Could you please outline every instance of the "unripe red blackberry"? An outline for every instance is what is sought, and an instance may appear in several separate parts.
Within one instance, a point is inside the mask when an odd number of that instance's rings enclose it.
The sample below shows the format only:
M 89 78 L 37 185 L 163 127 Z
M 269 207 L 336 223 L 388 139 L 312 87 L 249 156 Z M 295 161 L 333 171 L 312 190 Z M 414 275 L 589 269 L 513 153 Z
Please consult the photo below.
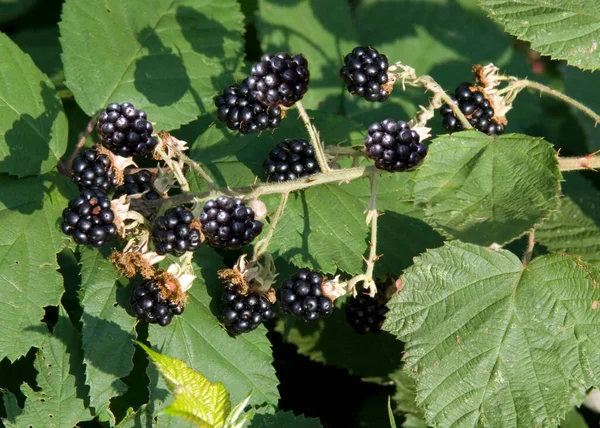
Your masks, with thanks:
M 355 297 L 350 297 L 346 307 L 346 317 L 348 322 L 355 330 L 358 334 L 376 333 L 381 331 L 381 326 L 385 320 L 385 315 L 389 310 L 385 304 L 380 303 L 378 295 L 371 297 L 366 294 L 360 294 Z
M 271 303 L 264 297 L 255 292 L 251 292 L 246 295 L 240 294 L 237 287 L 230 282 L 225 282 L 221 302 L 221 318 L 227 329 L 230 335 L 235 336 L 254 330 L 261 324 L 273 318 L 274 314 Z
M 155 280 L 150 279 L 143 282 L 134 287 L 130 298 L 131 310 L 134 315 L 140 320 L 149 323 L 155 323 L 161 326 L 165 326 L 171 323 L 173 316 L 182 314 L 184 310 L 182 305 L 165 299 L 161 296 L 160 289 L 160 284 Z
M 276 290 L 277 299 L 284 313 L 291 314 L 296 316 L 303 317 L 305 321 L 314 321 L 321 317 L 325 317 L 331 314 L 333 307 L 332 300 L 324 295 L 322 289 L 323 277 L 320 273 L 311 271 L 307 269 L 299 269 L 292 277 L 284 281 L 280 287 Z
M 126 157 L 137 155 L 144 155 L 153 151 L 158 141 L 152 136 L 153 128 L 152 124 L 147 120 L 147 116 L 145 112 L 141 110 L 136 110 L 131 103 L 111 103 L 107 107 L 99 116 L 98 123 L 96 128 L 98 133 L 102 138 L 102 145 L 114 153 L 119 156 Z
M 163 255 L 169 253 L 178 257 L 183 255 L 187 251 L 195 251 L 199 246 L 201 242 L 201 235 L 199 229 L 193 226 L 193 213 L 182 205 L 172 208 L 168 209 L 163 216 L 157 217 L 154 221 L 151 235 L 155 250 L 158 254 Z
M 215 105 L 217 108 L 217 115 L 218 119 L 224 122 L 230 129 L 238 131 L 243 134 L 256 133 L 269 128 L 273 129 L 278 127 L 281 121 L 281 109 L 278 107 L 270 107 L 258 100 L 251 92 L 246 80 L 240 85 L 233 85 L 226 88 L 223 93 L 215 98 Z
M 387 56 L 381 54 L 375 49 L 371 47 L 364 47 L 360 46 L 353 49 L 353 51 L 344 58 L 344 65 L 340 70 L 340 75 L 350 93 L 354 95 L 362 97 L 371 102 L 381 102 L 386 100 L 389 96 L 390 92 L 387 88 L 388 81 L 387 70 L 389 66 Z
M 301 100 L 308 89 L 309 79 L 308 60 L 301 54 L 291 56 L 287 53 L 278 53 L 274 55 L 269 54 L 264 55 L 259 63 L 255 63 L 252 67 L 251 76 L 247 79 L 247 83 L 254 96 L 260 101 L 270 106 L 278 106 L 282 105 L 288 107 Z
M 255 220 L 255 216 L 253 210 L 245 206 L 244 202 L 240 199 L 233 199 L 226 196 L 221 196 L 214 200 L 210 200 L 206 202 L 200 215 L 200 221 L 202 226 L 201 230 L 208 240 L 210 245 L 214 247 L 228 249 L 237 249 L 249 243 L 262 232 L 262 222 Z
M 108 192 L 115 183 L 115 173 L 110 158 L 105 154 L 100 154 L 96 149 L 86 149 L 73 161 L 71 175 L 73 181 L 80 189 L 92 188 L 96 188 L 104 192 Z
M 313 147 L 303 138 L 298 140 L 288 140 L 280 142 L 270 153 L 268 158 L 264 164 L 265 172 L 268 180 L 278 182 L 296 179 L 300 177 L 305 177 L 317 173 L 321 171 L 314 156 L 315 154 Z
M 117 229 L 114 223 L 114 214 L 111 208 L 111 203 L 106 194 L 97 189 L 85 189 L 80 192 L 79 196 L 71 200 L 68 207 L 63 211 L 62 216 L 63 219 L 62 228 L 63 233 L 73 236 L 74 241 L 78 244 L 83 245 L 91 245 L 94 247 L 100 247 L 113 238 L 116 234 Z
M 427 145 L 420 143 L 420 135 L 415 131 L 411 130 L 407 123 L 403 121 L 396 122 L 391 119 L 386 119 L 381 122 L 374 123 L 368 129 L 368 134 L 365 138 L 365 148 L 367 157 L 374 160 L 377 168 L 392 172 L 396 172 L 403 171 L 418 165 L 423 158 L 427 155 L 428 149 Z
M 144 194 L 144 199 L 149 200 L 154 200 L 162 198 L 154 189 L 152 185 L 152 174 L 147 170 L 142 170 L 136 173 L 126 175 L 124 179 L 124 184 L 115 189 L 115 197 L 119 197 L 123 195 L 127 195 Z

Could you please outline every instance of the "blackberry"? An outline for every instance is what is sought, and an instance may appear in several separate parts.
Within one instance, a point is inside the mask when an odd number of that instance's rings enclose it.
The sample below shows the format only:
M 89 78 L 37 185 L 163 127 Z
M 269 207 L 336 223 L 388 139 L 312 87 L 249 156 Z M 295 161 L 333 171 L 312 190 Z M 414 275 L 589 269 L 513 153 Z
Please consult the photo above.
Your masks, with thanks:
M 406 122 L 402 121 L 395 122 L 391 119 L 386 119 L 381 122 L 372 124 L 368 129 L 368 134 L 365 138 L 366 155 L 375 161 L 375 166 L 380 169 L 392 172 L 402 171 L 414 167 L 426 156 L 428 149 L 427 145 L 420 143 L 420 139 L 419 135 L 416 131 L 412 131 Z
M 267 54 L 262 57 L 260 62 L 253 65 L 251 71 L 251 75 L 247 80 L 249 86 L 254 96 L 260 101 L 270 106 L 278 106 L 282 105 L 288 107 L 301 100 L 308 89 L 309 79 L 308 60 L 301 54 L 291 56 L 287 53 L 278 53 L 275 55 Z
M 115 173 L 110 158 L 104 154 L 100 154 L 94 149 L 86 149 L 74 161 L 72 165 L 71 175 L 74 183 L 81 189 L 92 188 L 96 188 L 107 193 L 115 183 Z
M 154 189 L 152 185 L 152 174 L 147 170 L 142 170 L 137 173 L 125 175 L 124 184 L 115 189 L 115 197 L 119 197 L 123 195 L 127 195 L 144 194 L 144 199 L 149 200 L 154 200 L 162 198 Z
M 278 107 L 270 107 L 256 99 L 252 94 L 248 86 L 247 79 L 240 85 L 233 85 L 226 88 L 223 93 L 215 98 L 215 105 L 217 108 L 217 115 L 218 119 L 224 122 L 230 129 L 238 131 L 243 134 L 254 133 L 262 131 L 268 128 L 277 128 L 281 121 L 281 109 Z
M 480 91 L 472 91 L 469 83 L 463 82 L 456 88 L 455 93 L 451 98 L 468 120 L 471 125 L 476 129 L 489 135 L 501 135 L 504 131 L 504 127 L 493 120 L 495 112 L 490 103 Z M 445 104 L 440 108 L 440 112 L 443 118 L 442 123 L 445 129 L 451 132 L 455 132 L 465 129 L 462 123 L 455 116 L 450 105 Z
M 201 243 L 201 235 L 199 230 L 192 223 L 194 219 L 192 212 L 182 205 L 168 209 L 163 216 L 159 216 L 154 221 L 151 236 L 156 251 L 160 256 L 169 253 L 177 257 L 181 256 L 187 251 L 195 251 Z
M 290 278 L 285 281 L 277 290 L 277 299 L 280 303 L 283 312 L 303 317 L 305 321 L 312 321 L 330 315 L 332 311 L 333 304 L 331 299 L 323 295 L 322 287 L 323 277 L 321 274 L 305 269 L 300 269 Z
M 152 124 L 147 120 L 147 116 L 145 112 L 141 110 L 136 110 L 131 103 L 112 103 L 107 106 L 106 110 L 100 114 L 96 128 L 98 133 L 102 138 L 102 145 L 116 154 L 123 157 L 129 157 L 135 155 L 144 155 L 153 151 L 158 141 L 152 136 L 153 128 Z
M 83 245 L 89 244 L 95 247 L 100 247 L 115 236 L 117 230 L 114 224 L 114 214 L 111 208 L 111 202 L 104 192 L 97 189 L 83 189 L 78 196 L 70 201 L 68 207 L 63 210 L 62 217 L 63 218 L 62 229 L 63 233 L 73 236 L 75 243 Z
M 230 249 L 237 249 L 244 245 L 249 243 L 262 232 L 262 223 L 254 219 L 255 215 L 253 210 L 245 205 L 241 199 L 233 199 L 226 196 L 221 196 L 214 200 L 210 200 L 206 202 L 200 215 L 201 228 L 202 232 L 208 239 L 211 246 L 219 248 Z
M 385 315 L 389 309 L 383 304 L 379 303 L 379 296 L 371 297 L 365 294 L 360 294 L 355 297 L 351 297 L 348 302 L 346 308 L 346 317 L 348 322 L 355 330 L 358 334 L 376 333 L 381 331 L 381 326 L 385 319 Z
M 254 330 L 262 323 L 273 318 L 274 314 L 271 303 L 264 297 L 255 292 L 251 292 L 246 295 L 242 295 L 234 284 L 227 282 L 224 286 L 221 303 L 221 317 L 230 335 L 235 336 Z
M 344 65 L 340 70 L 340 75 L 348 90 L 353 95 L 360 96 L 371 102 L 383 102 L 389 97 L 390 92 L 387 88 L 388 79 L 387 72 L 389 65 L 388 60 L 386 55 L 381 54 L 375 49 L 371 47 L 359 47 L 353 48 L 353 51 L 344 58 Z
M 298 140 L 288 140 L 280 142 L 270 153 L 268 158 L 264 164 L 265 172 L 268 180 L 280 182 L 308 176 L 317 173 L 321 171 L 314 157 L 315 153 L 313 147 L 303 138 Z
M 173 316 L 182 314 L 184 310 L 182 305 L 165 299 L 161 296 L 160 289 L 160 284 L 154 280 L 146 280 L 140 284 L 136 285 L 132 291 L 130 301 L 132 313 L 140 320 L 149 323 L 155 323 L 164 326 L 170 324 Z

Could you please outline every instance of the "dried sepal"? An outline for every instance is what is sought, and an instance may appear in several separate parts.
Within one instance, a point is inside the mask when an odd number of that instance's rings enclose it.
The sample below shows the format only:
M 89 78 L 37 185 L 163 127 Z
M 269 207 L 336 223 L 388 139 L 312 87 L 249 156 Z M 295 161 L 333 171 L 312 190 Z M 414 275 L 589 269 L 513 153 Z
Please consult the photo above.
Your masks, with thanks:
M 489 102 L 494 111 L 493 121 L 506 127 L 507 123 L 506 115 L 508 111 L 512 109 L 512 104 L 506 102 L 504 97 L 498 95 L 498 87 L 502 81 L 506 80 L 500 73 L 500 69 L 490 62 L 487 66 L 475 65 L 472 68 L 475 81 L 475 85 L 469 88 L 473 91 L 480 91 Z
M 340 275 L 336 275 L 333 279 L 329 279 L 325 278 L 322 284 L 322 289 L 323 295 L 329 298 L 332 302 L 336 299 L 348 293 L 348 283 L 340 280 Z

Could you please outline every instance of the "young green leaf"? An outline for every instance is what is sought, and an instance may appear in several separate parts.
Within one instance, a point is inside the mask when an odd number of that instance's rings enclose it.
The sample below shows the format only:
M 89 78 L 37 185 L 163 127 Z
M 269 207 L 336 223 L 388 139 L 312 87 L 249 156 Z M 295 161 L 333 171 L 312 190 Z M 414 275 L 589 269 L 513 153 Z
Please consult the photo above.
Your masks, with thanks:
M 0 50 L 4 58 L 0 63 L 0 80 L 2 84 L 2 92 L 0 96 L 0 164 L 0 171 L 19 176 L 37 175 L 51 171 L 66 149 L 68 126 L 62 104 L 50 79 L 36 67 L 30 56 L 26 54 L 7 36 L 0 32 Z
M 431 251 L 415 259 L 415 263 L 403 276 L 403 290 L 392 298 L 384 327 L 405 342 L 405 360 L 409 371 L 417 380 L 417 403 L 423 408 L 427 422 L 433 425 L 448 426 L 454 424 L 465 426 L 494 424 L 501 420 L 505 425 L 557 426 L 568 410 L 584 401 L 586 388 L 598 384 L 600 377 L 600 331 L 596 327 L 600 321 L 600 287 L 600 271 L 572 256 L 543 256 L 524 266 L 515 255 L 505 250 L 495 251 L 488 248 L 456 242 Z
M 533 225 L 540 222 L 558 207 L 559 183 L 561 177 L 555 152 L 550 144 L 541 139 L 517 134 L 512 134 L 491 138 L 477 131 L 466 131 L 436 138 L 430 146 L 430 151 L 416 175 L 414 190 L 416 202 L 424 205 L 426 216 L 425 220 L 448 236 L 483 245 L 508 242 L 524 233 Z
M 481 0 L 480 4 L 489 14 L 490 18 L 504 26 L 506 31 L 522 40 L 530 42 L 533 49 L 556 60 L 566 60 L 571 65 L 584 69 L 595 70 L 600 68 L 600 55 L 598 51 L 598 43 L 600 39 L 600 13 L 596 0 Z
M 162 411 L 168 414 L 180 417 L 193 422 L 198 426 L 207 428 L 212 427 L 218 428 L 222 427 L 231 409 L 230 395 L 221 383 L 211 383 L 205 376 L 189 367 L 181 360 L 157 353 L 143 344 L 138 343 L 148 354 L 165 380 L 170 390 L 175 396 L 174 401 Z

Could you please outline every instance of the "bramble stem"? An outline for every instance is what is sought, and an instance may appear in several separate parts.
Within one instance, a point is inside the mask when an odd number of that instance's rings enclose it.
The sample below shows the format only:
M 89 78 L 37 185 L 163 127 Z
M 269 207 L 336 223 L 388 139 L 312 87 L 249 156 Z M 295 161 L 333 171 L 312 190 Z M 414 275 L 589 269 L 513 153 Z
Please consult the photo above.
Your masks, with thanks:
M 63 167 L 61 163 L 59 163 L 58 168 L 60 172 L 64 175 L 69 175 L 74 161 L 80 153 L 84 146 L 87 140 L 94 128 L 96 123 L 96 118 L 97 117 L 93 116 L 88 123 L 74 150 Z
M 270 220 L 269 229 L 266 236 L 258 242 L 254 247 L 254 251 L 252 259 L 253 262 L 257 261 L 261 256 L 261 255 L 267 251 L 270 241 L 274 235 L 275 229 L 279 220 L 282 216 L 285 210 L 286 205 L 288 200 L 289 192 L 286 192 L 281 194 L 280 202 L 276 211 Z
M 161 157 L 161 158 L 174 173 L 175 177 L 179 184 L 182 191 L 189 195 L 189 185 L 184 175 L 179 163 L 174 161 L 163 151 L 161 147 L 157 146 L 153 151 Z
M 315 157 L 320 168 L 323 173 L 329 173 L 330 171 L 324 151 L 323 146 L 320 140 L 318 132 L 312 124 L 308 115 L 300 100 L 295 104 L 298 111 L 299 115 L 303 121 L 308 132 L 310 137 L 310 143 L 315 151 Z
M 534 235 L 535 229 L 536 228 L 532 227 L 528 235 L 528 240 L 527 247 L 522 259 L 522 263 L 524 266 L 528 265 L 531 260 L 535 243 L 535 239 Z
M 176 152 L 176 157 L 182 161 L 185 164 L 191 167 L 207 184 L 210 190 L 216 189 L 216 184 L 212 179 L 204 170 L 200 165 L 200 164 L 190 158 L 182 152 L 178 150 Z
M 585 156 L 581 157 L 558 157 L 559 169 L 562 171 L 568 171 L 585 170 L 589 169 L 594 170 L 600 168 L 600 156 L 598 156 L 600 150 Z

